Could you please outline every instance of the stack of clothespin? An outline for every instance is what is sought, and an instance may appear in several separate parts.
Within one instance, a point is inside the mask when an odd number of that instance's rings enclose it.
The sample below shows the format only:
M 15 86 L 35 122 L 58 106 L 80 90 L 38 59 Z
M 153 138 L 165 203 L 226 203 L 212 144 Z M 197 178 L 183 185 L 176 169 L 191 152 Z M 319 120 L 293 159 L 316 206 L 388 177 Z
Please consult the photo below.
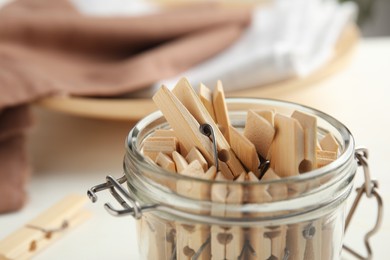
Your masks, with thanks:
M 335 138 L 329 133 L 318 137 L 317 121 L 316 117 L 297 110 L 290 115 L 278 113 L 271 109 L 261 110 L 248 109 L 245 126 L 239 129 L 231 125 L 222 83 L 218 82 L 213 92 L 204 85 L 200 84 L 199 93 L 195 91 L 186 79 L 181 79 L 171 91 L 163 85 L 152 98 L 161 111 L 172 129 L 158 129 L 143 141 L 143 154 L 161 167 L 177 174 L 208 180 L 239 182 L 260 182 L 264 180 L 273 180 L 303 174 L 328 164 L 337 158 L 339 146 Z M 195 224 L 191 226 L 172 223 L 172 228 L 177 237 L 175 247 L 160 249 L 166 251 L 171 249 L 178 259 L 197 256 L 197 259 L 209 259 L 211 254 L 215 259 L 236 259 L 243 256 L 246 247 L 250 249 L 246 256 L 250 259 L 269 259 L 273 256 L 281 260 L 285 255 L 285 248 L 292 248 L 289 252 L 291 259 L 303 259 L 303 255 L 317 257 L 320 253 L 321 233 L 317 231 L 315 238 L 303 235 L 303 229 L 314 230 L 311 225 L 304 227 L 298 224 L 274 230 L 264 230 L 260 227 L 245 230 L 239 227 L 226 228 L 214 225 L 210 227 Z M 175 185 L 170 185 L 171 190 L 179 194 L 194 199 L 229 204 L 264 203 L 279 200 L 298 194 L 304 187 L 279 185 L 278 189 L 269 189 L 252 187 L 245 191 L 242 186 L 237 185 L 233 188 L 219 184 L 215 185 L 211 189 L 195 181 L 191 183 L 178 181 Z M 233 214 L 223 213 L 221 217 L 240 217 L 245 215 L 241 211 Z M 150 252 L 149 258 L 161 255 L 158 249 Z M 317 230 L 321 230 L 321 223 L 317 222 L 312 225 L 318 225 Z M 159 237 L 153 233 L 150 238 Z
M 222 83 L 219 81 L 213 93 L 202 83 L 197 94 L 186 79 L 181 79 L 172 91 L 163 85 L 153 98 L 155 103 L 162 112 L 172 129 L 168 130 L 157 130 L 143 143 L 143 153 L 162 167 L 180 173 L 183 168 L 183 162 L 200 164 L 205 172 L 212 166 L 218 166 L 216 170 L 220 171 L 225 179 L 235 179 L 244 172 L 250 172 L 260 178 L 268 171 L 273 171 L 280 177 L 298 175 L 323 166 L 331 162 L 337 158 L 338 144 L 334 137 L 328 132 L 319 142 L 317 136 L 317 123 L 315 117 L 296 110 L 291 116 L 276 113 L 272 110 L 248 110 L 245 127 L 243 131 L 232 126 L 229 119 Z M 261 168 L 266 162 L 271 164 L 266 167 Z

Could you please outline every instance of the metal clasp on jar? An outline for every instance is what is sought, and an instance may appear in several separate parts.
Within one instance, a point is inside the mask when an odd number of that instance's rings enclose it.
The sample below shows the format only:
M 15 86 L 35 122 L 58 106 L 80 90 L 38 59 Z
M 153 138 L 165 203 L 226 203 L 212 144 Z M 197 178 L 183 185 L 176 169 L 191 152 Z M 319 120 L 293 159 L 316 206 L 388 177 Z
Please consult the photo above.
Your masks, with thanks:
M 143 212 L 155 209 L 156 205 L 141 205 L 120 185 L 127 181 L 125 175 L 117 179 L 109 175 L 110 176 L 106 176 L 106 182 L 92 187 L 92 188 L 87 191 L 87 195 L 93 203 L 97 201 L 97 197 L 96 193 L 104 190 L 108 189 L 112 195 L 123 208 L 124 209 L 114 209 L 110 203 L 105 203 L 104 206 L 107 212 L 114 216 L 124 216 L 131 215 L 136 219 L 140 219 Z
M 348 246 L 344 244 L 343 249 L 359 259 L 372 259 L 372 250 L 370 244 L 370 239 L 379 229 L 381 225 L 383 216 L 383 203 L 382 199 L 377 190 L 378 186 L 378 182 L 376 180 L 372 180 L 371 177 L 368 162 L 368 150 L 365 148 L 357 148 L 355 151 L 355 157 L 358 161 L 358 165 L 363 168 L 364 177 L 365 181 L 360 187 L 356 189 L 357 193 L 356 197 L 347 216 L 346 221 L 345 232 L 347 232 L 348 227 L 360 201 L 364 193 L 368 199 L 375 198 L 377 203 L 377 215 L 376 222 L 373 228 L 366 233 L 364 237 L 364 242 L 367 252 L 367 256 L 363 256 L 355 250 Z

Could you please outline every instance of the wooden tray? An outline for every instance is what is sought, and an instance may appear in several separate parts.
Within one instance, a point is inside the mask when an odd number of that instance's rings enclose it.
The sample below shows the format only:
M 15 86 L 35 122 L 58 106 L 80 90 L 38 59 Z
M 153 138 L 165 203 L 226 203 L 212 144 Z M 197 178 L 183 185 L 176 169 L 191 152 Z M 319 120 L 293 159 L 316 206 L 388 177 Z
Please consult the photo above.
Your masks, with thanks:
M 52 110 L 79 116 L 112 120 L 128 120 L 135 121 L 156 110 L 156 108 L 151 99 L 135 99 L 129 98 L 125 99 L 111 98 L 96 98 L 74 97 L 53 96 L 40 100 L 34 104 Z M 340 38 L 337 45 L 334 57 L 331 61 L 321 68 L 308 76 L 303 78 L 292 78 L 271 84 L 259 86 L 260 87 L 247 89 L 226 93 L 227 96 L 234 97 L 254 97 L 277 98 L 280 93 L 288 91 L 294 91 L 294 89 L 309 86 L 329 76 L 343 68 L 347 63 L 351 54 L 359 39 L 359 29 L 354 25 L 348 26 Z

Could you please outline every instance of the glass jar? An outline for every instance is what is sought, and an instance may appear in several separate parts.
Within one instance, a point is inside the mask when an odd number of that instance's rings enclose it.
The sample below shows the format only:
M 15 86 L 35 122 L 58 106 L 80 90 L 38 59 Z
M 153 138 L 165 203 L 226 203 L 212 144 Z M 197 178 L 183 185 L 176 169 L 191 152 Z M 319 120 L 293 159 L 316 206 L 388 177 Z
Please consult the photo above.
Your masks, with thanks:
M 358 163 L 355 154 L 355 146 L 353 137 L 347 128 L 333 117 L 314 109 L 292 103 L 266 99 L 242 98 L 227 99 L 231 124 L 238 129 L 244 127 L 248 109 L 270 109 L 289 116 L 293 111 L 298 110 L 316 117 L 319 138 L 330 132 L 339 144 L 339 155 L 336 160 L 325 166 L 297 176 L 259 182 L 217 181 L 198 179 L 169 172 L 153 163 L 141 153 L 144 140 L 156 130 L 170 128 L 160 111 L 149 115 L 136 124 L 126 139 L 126 154 L 124 158 L 124 169 L 125 175 L 117 181 L 109 176 L 106 183 L 93 187 L 89 192 L 91 199 L 96 200 L 95 192 L 109 188 L 114 196 L 123 206 L 124 210 L 116 210 L 110 204 L 106 204 L 106 210 L 115 215 L 131 214 L 138 219 L 137 224 L 139 251 L 142 259 L 308 259 L 340 259 L 346 220 L 346 201 L 351 192 Z M 127 182 L 128 193 L 122 189 L 120 183 Z

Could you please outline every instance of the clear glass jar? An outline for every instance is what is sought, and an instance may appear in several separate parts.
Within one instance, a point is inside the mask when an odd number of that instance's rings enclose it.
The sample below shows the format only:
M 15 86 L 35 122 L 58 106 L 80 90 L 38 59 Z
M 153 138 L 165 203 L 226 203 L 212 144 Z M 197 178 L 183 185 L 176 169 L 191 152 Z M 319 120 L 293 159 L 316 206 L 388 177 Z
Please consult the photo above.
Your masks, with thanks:
M 297 176 L 255 183 L 251 182 L 230 182 L 201 180 L 169 172 L 152 163 L 142 155 L 142 145 L 144 140 L 157 129 L 170 128 L 160 112 L 153 113 L 140 121 L 130 132 L 127 138 L 124 168 L 130 198 L 135 202 L 133 206 L 142 210 L 136 210 L 133 215 L 138 218 L 137 225 L 139 251 L 142 259 L 308 259 L 340 259 L 346 217 L 345 210 L 346 200 L 351 192 L 358 162 L 354 158 L 355 147 L 352 135 L 344 125 L 332 117 L 317 110 L 292 103 L 265 99 L 238 98 L 228 100 L 229 115 L 233 126 L 240 128 L 244 127 L 247 109 L 273 109 L 277 112 L 288 115 L 297 110 L 313 115 L 317 120 L 319 139 L 330 131 L 339 143 L 339 157 L 333 162 L 325 166 Z

